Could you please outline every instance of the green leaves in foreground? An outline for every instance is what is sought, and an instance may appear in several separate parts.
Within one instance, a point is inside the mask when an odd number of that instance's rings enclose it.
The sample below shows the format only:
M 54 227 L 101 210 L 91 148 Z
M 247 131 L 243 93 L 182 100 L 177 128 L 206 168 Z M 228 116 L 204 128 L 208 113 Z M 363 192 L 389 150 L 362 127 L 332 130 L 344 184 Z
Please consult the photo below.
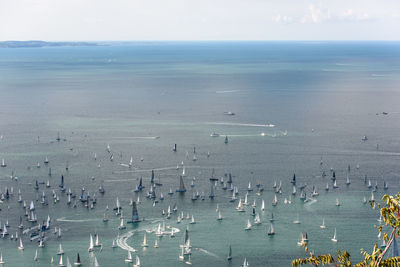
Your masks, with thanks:
M 296 267 L 304 265 L 322 266 L 326 265 L 340 267 L 400 267 L 400 257 L 392 257 L 385 259 L 383 259 L 392 244 L 392 243 L 396 236 L 400 236 L 400 192 L 395 196 L 384 195 L 382 198 L 385 204 L 381 209 L 379 203 L 378 206 L 385 224 L 393 229 L 389 237 L 387 233 L 383 233 L 383 239 L 388 243 L 384 250 L 380 249 L 376 243 L 371 254 L 366 251 L 367 250 L 361 249 L 364 260 L 353 265 L 350 260 L 350 254 L 346 251 L 342 252 L 338 250 L 336 258 L 330 254 L 315 256 L 309 249 L 306 243 L 303 243 L 305 250 L 310 256 L 307 258 L 294 259 L 291 266 Z M 376 208 L 376 204 L 374 200 L 370 201 L 372 207 Z M 379 226 L 377 231 L 382 232 L 382 226 Z

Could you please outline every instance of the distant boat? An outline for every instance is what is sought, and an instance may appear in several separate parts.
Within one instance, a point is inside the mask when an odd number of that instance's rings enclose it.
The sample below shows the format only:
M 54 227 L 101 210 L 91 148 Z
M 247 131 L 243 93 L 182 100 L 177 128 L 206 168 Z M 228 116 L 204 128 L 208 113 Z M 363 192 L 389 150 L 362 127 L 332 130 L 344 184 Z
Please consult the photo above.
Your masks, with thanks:
M 177 150 L 177 144 L 174 144 L 173 149 L 174 152 L 178 151 Z
M 130 251 L 128 249 L 128 255 L 126 259 L 125 258 L 125 262 L 130 263 L 134 262 L 133 261 L 133 259 Z
M 241 266 L 242 267 L 248 267 L 249 265 L 249 264 L 246 258 L 245 257 L 244 262 Z
M 63 255 L 64 253 L 64 251 L 62 247 L 61 242 L 59 245 L 59 249 L 57 253 L 57 255 Z
M 81 266 L 82 265 L 79 253 L 77 253 L 77 259 L 75 263 L 73 264 L 76 266 Z
M 247 224 L 245 228 L 245 230 L 251 230 L 252 226 L 250 221 L 248 218 Z
M 94 267 L 100 267 L 100 266 L 97 260 L 96 255 L 94 258 Z
M 3 256 L 1 252 L 0 255 L 0 264 L 5 264 L 6 262 L 3 258 Z
M 37 261 L 38 259 L 38 252 L 36 248 L 35 256 L 34 257 L 34 261 Z
M 217 220 L 222 220 L 223 218 L 220 211 L 219 210 Z
M 213 132 L 209 135 L 212 137 L 218 137 L 221 135 L 217 134 L 219 133 Z
M 1 167 L 5 167 L 8 165 L 5 163 L 5 159 L 3 158 L 2 160 Z
M 18 248 L 20 250 L 24 250 L 24 246 L 23 245 L 21 237 L 20 240 Z
M 338 198 L 336 198 L 336 204 L 335 202 L 336 206 L 340 206 L 340 203 Z
M 322 229 L 325 229 L 326 227 L 325 223 L 325 219 L 323 217 L 322 225 L 320 225 L 321 230 Z
M 138 256 L 136 254 L 135 265 L 134 263 L 133 267 L 140 267 L 140 260 Z
M 330 239 L 334 242 L 337 242 L 336 229 L 335 227 L 334 231 L 334 235 L 332 239 Z
M 90 241 L 88 251 L 91 252 L 94 250 L 94 246 L 93 237 L 91 233 L 90 235 Z
M 141 245 L 143 247 L 148 247 L 147 241 L 146 238 L 146 233 L 144 233 L 144 237 L 143 242 Z
M 184 185 L 183 178 L 184 177 L 180 176 L 180 185 L 178 189 L 176 189 L 176 193 L 177 192 L 183 193 L 186 192 L 185 186 Z
M 265 209 L 265 202 L 263 198 L 261 206 L 261 211 L 264 211 Z
M 58 267 L 65 267 L 64 263 L 63 262 L 63 255 L 60 255 L 60 259 L 59 262 Z
M 228 136 L 225 136 L 225 138 L 224 143 L 227 144 L 228 144 Z
M 191 219 L 190 224 L 196 224 L 196 222 L 193 215 L 192 215 Z
M 226 111 L 222 114 L 231 116 L 235 115 L 235 113 L 231 111 Z
M 158 242 L 156 238 L 154 245 L 154 248 L 158 248 L 159 247 L 158 244 Z
M 274 198 L 272 204 L 274 206 L 276 206 L 278 201 L 277 198 L 276 194 L 275 193 Z
M 275 234 L 273 226 L 273 224 L 270 224 L 270 226 L 269 230 L 267 234 L 270 236 L 274 235 Z
M 299 219 L 299 214 L 297 214 L 297 216 L 296 220 L 293 221 L 294 224 L 300 224 L 301 223 Z
M 368 139 L 366 135 L 364 135 L 361 140 L 363 141 L 367 141 Z
M 347 172 L 346 185 L 350 185 L 351 183 L 349 178 L 349 174 Z
M 230 244 L 229 249 L 229 250 L 227 258 L 228 261 L 232 260 L 232 249 Z

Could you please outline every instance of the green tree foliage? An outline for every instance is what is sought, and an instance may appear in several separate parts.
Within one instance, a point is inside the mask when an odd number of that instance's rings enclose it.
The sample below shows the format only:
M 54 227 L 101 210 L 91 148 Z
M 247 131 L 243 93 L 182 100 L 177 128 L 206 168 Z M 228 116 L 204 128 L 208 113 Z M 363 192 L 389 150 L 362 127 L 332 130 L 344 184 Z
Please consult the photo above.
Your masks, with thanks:
M 387 243 L 387 244 L 384 250 L 380 249 L 376 243 L 371 253 L 361 248 L 361 253 L 364 258 L 361 262 L 353 264 L 350 259 L 350 255 L 346 250 L 342 253 L 339 249 L 336 256 L 330 254 L 315 256 L 309 249 L 306 242 L 301 245 L 305 248 L 305 252 L 308 253 L 309 257 L 296 259 L 292 260 L 292 266 L 296 267 L 304 265 L 323 266 L 325 265 L 339 267 L 400 267 L 400 257 L 394 257 L 384 258 L 392 244 L 396 236 L 400 236 L 400 192 L 396 196 L 384 195 L 382 199 L 384 203 L 384 207 L 380 207 L 380 204 L 377 205 L 374 201 L 370 201 L 371 206 L 380 208 L 380 211 L 385 224 L 392 229 L 389 237 L 386 233 L 383 233 L 383 237 Z M 379 233 L 382 233 L 382 226 L 378 226 Z

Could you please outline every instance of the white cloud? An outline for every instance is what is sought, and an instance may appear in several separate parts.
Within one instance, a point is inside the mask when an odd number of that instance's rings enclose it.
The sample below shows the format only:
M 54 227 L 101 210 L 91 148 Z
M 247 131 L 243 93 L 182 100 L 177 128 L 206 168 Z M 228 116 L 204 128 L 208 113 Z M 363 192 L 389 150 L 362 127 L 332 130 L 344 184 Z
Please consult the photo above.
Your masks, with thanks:
M 288 24 L 293 22 L 293 18 L 289 16 L 278 14 L 274 19 L 275 22 L 277 23 Z

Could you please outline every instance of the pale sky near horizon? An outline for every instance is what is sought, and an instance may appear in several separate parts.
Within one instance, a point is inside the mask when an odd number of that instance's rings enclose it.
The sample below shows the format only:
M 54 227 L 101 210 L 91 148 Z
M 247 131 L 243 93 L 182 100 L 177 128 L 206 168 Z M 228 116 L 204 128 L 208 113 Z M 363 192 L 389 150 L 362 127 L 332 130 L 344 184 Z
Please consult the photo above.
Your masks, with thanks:
M 86 41 L 114 40 L 118 41 L 129 40 L 400 40 L 400 0 L 144 0 L 140 1 L 136 0 L 0 0 L 0 41 L 11 40 Z

